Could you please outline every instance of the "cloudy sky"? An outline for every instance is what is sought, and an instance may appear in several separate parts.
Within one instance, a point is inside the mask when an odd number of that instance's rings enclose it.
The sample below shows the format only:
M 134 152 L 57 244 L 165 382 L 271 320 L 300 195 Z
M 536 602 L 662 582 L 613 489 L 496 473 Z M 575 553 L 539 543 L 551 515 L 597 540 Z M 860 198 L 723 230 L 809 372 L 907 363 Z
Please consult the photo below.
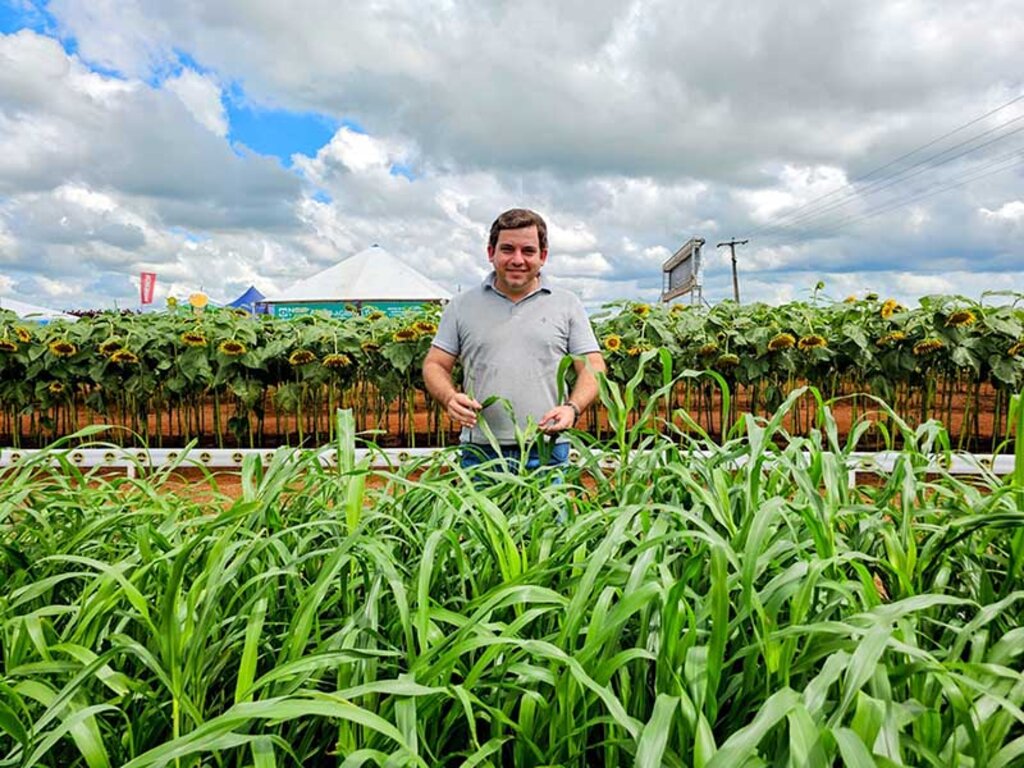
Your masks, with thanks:
M 807 297 L 819 279 L 833 298 L 871 291 L 909 301 L 933 292 L 980 296 L 984 290 L 1024 290 L 1024 5 L 1018 0 L 829 2 L 649 0 L 379 0 L 363 3 L 330 0 L 179 2 L 156 0 L 0 0 L 0 295 L 58 308 L 137 306 L 139 271 L 157 272 L 157 300 L 203 288 L 214 300 L 231 300 L 251 284 L 272 293 L 376 242 L 454 291 L 486 274 L 486 231 L 497 212 L 517 205 L 545 214 L 551 229 L 550 277 L 595 305 L 618 298 L 656 300 L 661 288 L 660 264 L 691 236 L 705 238 L 705 298 L 713 302 L 733 293 L 725 239 L 750 238 L 738 251 L 742 299 L 776 302 Z

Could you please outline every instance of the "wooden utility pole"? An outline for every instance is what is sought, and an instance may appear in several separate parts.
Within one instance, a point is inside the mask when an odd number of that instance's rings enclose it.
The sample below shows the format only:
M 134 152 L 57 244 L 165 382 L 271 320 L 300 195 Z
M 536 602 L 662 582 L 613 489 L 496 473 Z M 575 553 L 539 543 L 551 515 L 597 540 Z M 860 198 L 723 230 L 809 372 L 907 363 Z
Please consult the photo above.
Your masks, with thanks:
M 731 253 L 732 273 L 734 293 L 734 298 L 738 305 L 740 301 L 739 289 L 738 284 L 737 265 L 735 249 L 736 245 L 746 245 L 750 240 L 740 240 L 732 239 L 730 241 L 718 244 L 717 247 L 729 246 Z

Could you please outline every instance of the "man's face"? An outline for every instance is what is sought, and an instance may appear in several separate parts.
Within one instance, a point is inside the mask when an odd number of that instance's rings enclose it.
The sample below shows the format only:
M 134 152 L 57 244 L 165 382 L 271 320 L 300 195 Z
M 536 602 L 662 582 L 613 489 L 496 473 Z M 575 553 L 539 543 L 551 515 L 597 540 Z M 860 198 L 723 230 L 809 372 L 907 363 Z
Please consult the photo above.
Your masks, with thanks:
M 496 274 L 496 287 L 504 294 L 515 297 L 534 290 L 540 270 L 547 258 L 547 250 L 541 250 L 536 225 L 525 228 L 502 230 L 499 234 L 496 246 L 488 248 L 488 256 Z

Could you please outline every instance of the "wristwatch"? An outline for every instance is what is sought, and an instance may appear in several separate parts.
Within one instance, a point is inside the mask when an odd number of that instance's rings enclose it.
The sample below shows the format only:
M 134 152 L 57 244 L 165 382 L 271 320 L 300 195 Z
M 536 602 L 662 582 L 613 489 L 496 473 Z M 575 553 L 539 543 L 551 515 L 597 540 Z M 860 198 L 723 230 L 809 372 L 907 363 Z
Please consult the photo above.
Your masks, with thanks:
M 575 403 L 570 400 L 567 400 L 562 403 L 563 406 L 567 406 L 571 408 L 574 412 L 574 416 L 573 425 L 579 420 L 581 413 L 580 409 Z

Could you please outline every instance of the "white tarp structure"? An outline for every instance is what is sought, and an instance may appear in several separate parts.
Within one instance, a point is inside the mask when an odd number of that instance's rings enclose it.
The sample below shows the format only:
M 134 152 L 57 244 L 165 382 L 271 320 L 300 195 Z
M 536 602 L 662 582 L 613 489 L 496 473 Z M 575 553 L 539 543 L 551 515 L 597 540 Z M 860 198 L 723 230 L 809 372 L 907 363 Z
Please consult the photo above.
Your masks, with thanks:
M 45 323 L 56 319 L 74 321 L 78 320 L 76 316 L 64 313 L 51 309 L 19 301 L 5 297 L 0 297 L 0 310 L 7 310 L 15 312 L 18 316 L 27 320 Z
M 309 278 L 294 284 L 284 292 L 266 297 L 265 304 L 301 302 L 410 302 L 445 301 L 451 299 L 451 293 L 430 279 L 392 255 L 382 247 L 374 245 Z

